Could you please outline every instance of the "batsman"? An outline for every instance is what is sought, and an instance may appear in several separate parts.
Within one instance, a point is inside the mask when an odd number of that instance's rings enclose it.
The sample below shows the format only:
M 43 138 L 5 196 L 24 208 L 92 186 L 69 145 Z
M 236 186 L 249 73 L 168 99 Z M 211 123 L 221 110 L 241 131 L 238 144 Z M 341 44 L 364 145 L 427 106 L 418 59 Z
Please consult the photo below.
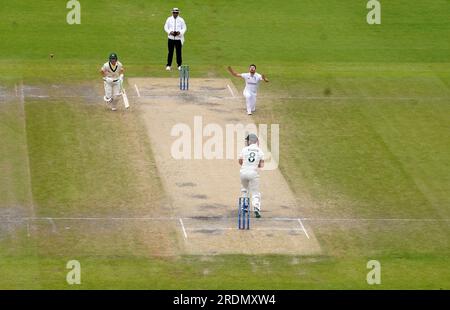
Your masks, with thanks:
M 259 174 L 258 169 L 264 167 L 264 154 L 259 145 L 259 140 L 257 136 L 251 133 L 246 138 L 246 146 L 242 150 L 239 157 L 239 163 L 241 167 L 240 171 L 241 189 L 241 197 L 248 197 L 251 192 L 251 203 L 254 211 L 257 218 L 261 217 L 261 194 L 259 191 Z
M 124 91 L 123 86 L 124 69 L 122 63 L 118 61 L 117 54 L 111 53 L 109 56 L 109 61 L 104 64 L 101 69 L 101 73 L 104 81 L 104 85 L 105 93 L 104 100 L 107 104 L 111 104 L 111 110 L 116 111 L 117 109 L 116 98 L 121 95 L 123 96 L 123 101 L 126 109 L 129 107 L 128 100 Z

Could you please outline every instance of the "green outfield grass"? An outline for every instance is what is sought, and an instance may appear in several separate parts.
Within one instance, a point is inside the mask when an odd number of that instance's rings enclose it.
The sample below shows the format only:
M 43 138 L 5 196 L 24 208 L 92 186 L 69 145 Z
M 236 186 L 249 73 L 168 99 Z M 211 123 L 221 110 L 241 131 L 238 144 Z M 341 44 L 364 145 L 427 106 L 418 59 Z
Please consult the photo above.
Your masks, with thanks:
M 165 73 L 166 39 L 162 27 L 171 7 L 179 6 L 188 26 L 183 56 L 194 77 L 229 77 L 225 66 L 230 65 L 241 72 L 252 62 L 272 81 L 261 86 L 257 117 L 261 123 L 279 123 L 281 130 L 280 168 L 296 195 L 314 201 L 314 208 L 300 207 L 304 217 L 315 219 L 415 219 L 419 221 L 308 221 L 324 250 L 321 256 L 193 256 L 157 255 L 162 249 L 146 243 L 144 229 L 136 225 L 134 233 L 125 238 L 120 232 L 133 230 L 128 226 L 102 226 L 99 234 L 92 238 L 87 234 L 95 228 L 88 225 L 72 226 L 55 236 L 43 231 L 28 238 L 25 227 L 0 222 L 0 288 L 67 289 L 75 288 L 192 289 L 420 289 L 450 289 L 447 263 L 450 256 L 450 167 L 450 41 L 450 3 L 444 0 L 412 2 L 405 0 L 382 2 L 382 25 L 367 26 L 365 1 L 192 1 L 182 4 L 171 1 L 82 1 L 82 24 L 71 26 L 65 23 L 66 3 L 56 0 L 33 2 L 20 0 L 3 3 L 0 17 L 0 41 L 5 42 L 0 49 L 0 93 L 13 92 L 15 85 L 49 85 L 60 83 L 98 82 L 98 70 L 111 50 L 117 52 L 127 69 L 127 76 L 176 76 L 177 72 Z M 164 204 L 164 196 L 144 129 L 136 113 L 105 115 L 105 108 L 72 98 L 65 100 L 0 101 L 0 215 L 79 216 L 149 215 L 155 206 Z M 82 286 L 67 286 L 65 264 L 71 258 L 82 262 Z M 382 267 L 382 285 L 369 287 L 366 282 L 366 262 L 372 259 L 380 260 Z M 168 236 L 166 241 L 169 246 L 176 236 Z M 238 89 L 242 89 L 241 81 L 234 80 Z M 120 15 L 111 23 L 110 16 Z
M 26 102 L 28 151 L 30 158 L 31 181 L 34 201 L 39 206 L 39 214 L 43 216 L 101 216 L 105 214 L 132 215 L 142 213 L 149 202 L 157 203 L 162 196 L 160 186 L 147 140 L 142 127 L 136 126 L 136 115 L 128 114 L 115 114 L 105 120 L 105 106 L 80 106 L 72 103 L 60 102 Z M 142 188 L 142 184 L 148 184 L 148 188 Z

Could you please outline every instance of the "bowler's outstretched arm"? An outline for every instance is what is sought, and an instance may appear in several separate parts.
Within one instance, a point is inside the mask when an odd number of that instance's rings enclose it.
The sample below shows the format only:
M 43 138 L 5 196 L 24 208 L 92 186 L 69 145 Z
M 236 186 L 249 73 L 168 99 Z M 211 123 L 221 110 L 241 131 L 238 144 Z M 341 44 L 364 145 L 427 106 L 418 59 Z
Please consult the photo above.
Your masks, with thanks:
M 238 77 L 242 77 L 241 75 L 234 71 L 231 67 L 232 66 L 228 66 L 228 70 L 233 76 Z

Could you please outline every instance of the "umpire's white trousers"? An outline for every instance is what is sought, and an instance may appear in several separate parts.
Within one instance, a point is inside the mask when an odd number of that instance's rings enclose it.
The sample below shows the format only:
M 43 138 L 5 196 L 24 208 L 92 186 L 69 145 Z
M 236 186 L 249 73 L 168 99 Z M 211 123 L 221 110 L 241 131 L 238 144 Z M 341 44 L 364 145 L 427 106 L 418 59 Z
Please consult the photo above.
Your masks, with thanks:
M 252 197 L 251 202 L 254 210 L 261 211 L 261 194 L 259 191 L 259 175 L 257 171 L 240 171 L 241 187 L 241 192 L 243 196 L 249 197 L 248 194 L 250 191 Z
M 256 107 L 256 98 L 257 94 L 256 92 L 252 92 L 246 89 L 244 89 L 243 94 L 246 100 L 247 113 L 250 113 L 255 111 Z

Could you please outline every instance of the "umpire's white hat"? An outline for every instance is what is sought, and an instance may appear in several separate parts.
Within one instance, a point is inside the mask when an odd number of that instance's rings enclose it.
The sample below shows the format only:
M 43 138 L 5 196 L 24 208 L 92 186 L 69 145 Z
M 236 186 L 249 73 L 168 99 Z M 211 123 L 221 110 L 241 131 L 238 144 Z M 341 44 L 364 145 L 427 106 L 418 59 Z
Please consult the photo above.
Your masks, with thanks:
M 179 9 L 177 8 L 173 8 L 172 11 L 172 13 L 177 12 L 175 13 L 179 13 Z

